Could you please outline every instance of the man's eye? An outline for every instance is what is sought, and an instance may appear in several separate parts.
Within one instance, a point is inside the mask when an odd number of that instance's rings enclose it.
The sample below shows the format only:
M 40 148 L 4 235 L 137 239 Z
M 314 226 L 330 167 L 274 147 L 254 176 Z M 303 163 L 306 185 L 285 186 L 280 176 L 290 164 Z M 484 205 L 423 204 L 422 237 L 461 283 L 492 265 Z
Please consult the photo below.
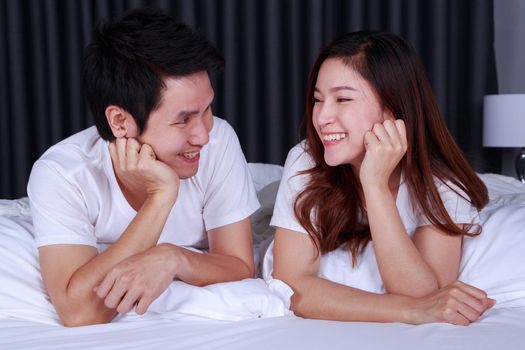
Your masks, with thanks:
M 183 120 L 170 124 L 172 125 L 184 125 L 188 122 L 189 118 L 184 118 Z

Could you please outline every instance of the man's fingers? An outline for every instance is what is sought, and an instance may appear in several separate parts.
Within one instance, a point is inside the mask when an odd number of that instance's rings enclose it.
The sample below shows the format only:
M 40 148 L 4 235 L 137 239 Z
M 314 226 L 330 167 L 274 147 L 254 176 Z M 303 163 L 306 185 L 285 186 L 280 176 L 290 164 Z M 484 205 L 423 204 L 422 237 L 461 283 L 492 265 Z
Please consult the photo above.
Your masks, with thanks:
M 100 284 L 96 287 L 96 293 L 99 298 L 105 298 L 111 289 L 113 285 L 115 280 L 113 276 L 109 273 Z
M 116 145 L 115 141 L 113 141 L 109 143 L 109 150 L 111 158 L 115 160 L 118 160 L 117 149 L 116 150 Z
M 117 155 L 117 159 L 119 168 L 122 169 L 126 166 L 126 148 L 127 140 L 124 138 L 118 138 L 115 140 Z
M 144 314 L 147 310 L 153 301 L 154 300 L 149 294 L 145 294 L 140 299 L 135 309 L 135 312 L 140 315 Z
M 143 144 L 140 149 L 139 156 L 141 159 L 142 160 L 148 160 L 146 159 L 155 160 L 156 158 L 156 156 L 153 149 L 150 145 L 146 144 Z
M 140 292 L 134 289 L 129 289 L 126 293 L 124 297 L 119 304 L 117 308 L 117 311 L 122 314 L 126 313 L 131 310 L 136 303 L 140 296 Z
M 127 141 L 126 148 L 126 167 L 128 170 L 133 169 L 135 169 L 136 166 L 138 161 L 138 154 L 141 146 L 137 140 L 133 138 L 129 138 Z
M 110 287 L 108 292 L 106 294 L 104 301 L 105 305 L 110 308 L 116 308 L 119 304 L 129 288 L 130 280 L 133 278 L 128 275 L 117 275 L 118 277 L 113 279 L 114 281 Z M 113 275 L 111 272 L 109 275 Z

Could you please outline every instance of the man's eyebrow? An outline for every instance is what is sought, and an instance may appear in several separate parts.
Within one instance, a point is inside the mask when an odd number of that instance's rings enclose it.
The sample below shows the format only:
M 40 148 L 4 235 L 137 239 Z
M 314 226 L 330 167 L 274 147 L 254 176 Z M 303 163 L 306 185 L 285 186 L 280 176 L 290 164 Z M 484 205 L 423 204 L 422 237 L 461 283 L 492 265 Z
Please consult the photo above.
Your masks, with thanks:
M 181 110 L 177 115 L 177 120 L 182 120 L 193 115 L 199 114 L 200 112 L 200 110 Z M 211 106 L 213 102 L 215 95 L 213 95 L 212 98 L 211 98 L 207 108 Z
M 177 114 L 177 118 L 178 120 L 182 120 L 185 119 L 185 118 L 199 113 L 199 111 L 197 110 L 182 110 Z

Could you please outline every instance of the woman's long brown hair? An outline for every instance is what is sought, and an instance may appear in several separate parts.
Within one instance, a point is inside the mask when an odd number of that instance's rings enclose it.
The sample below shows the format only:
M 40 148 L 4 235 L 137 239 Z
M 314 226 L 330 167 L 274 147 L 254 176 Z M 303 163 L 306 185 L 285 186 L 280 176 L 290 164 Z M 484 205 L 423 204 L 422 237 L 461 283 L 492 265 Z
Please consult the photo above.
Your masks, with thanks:
M 435 182 L 435 177 L 445 183 L 449 181 L 463 192 L 472 206 L 480 210 L 488 203 L 488 193 L 486 187 L 473 170 L 452 137 L 441 115 L 421 62 L 414 49 L 405 41 L 394 34 L 381 32 L 361 31 L 341 36 L 323 50 L 312 67 L 307 87 L 305 120 L 306 124 L 306 150 L 313 159 L 316 165 L 302 173 L 309 176 L 309 181 L 303 192 L 298 195 L 294 204 L 294 212 L 299 222 L 307 230 L 321 255 L 344 245 L 351 251 L 353 263 L 357 262 L 358 255 L 371 239 L 369 225 L 363 222 L 363 206 L 359 194 L 360 182 L 350 165 L 328 166 L 324 160 L 324 147 L 314 127 L 312 119 L 313 96 L 319 70 L 323 62 L 329 58 L 338 58 L 361 75 L 375 91 L 382 105 L 398 118 L 404 120 L 407 132 L 408 149 L 400 164 L 402 168 L 412 202 L 431 223 L 450 235 L 476 235 L 481 233 L 481 226 L 464 225 L 461 229 L 452 221 L 440 197 Z

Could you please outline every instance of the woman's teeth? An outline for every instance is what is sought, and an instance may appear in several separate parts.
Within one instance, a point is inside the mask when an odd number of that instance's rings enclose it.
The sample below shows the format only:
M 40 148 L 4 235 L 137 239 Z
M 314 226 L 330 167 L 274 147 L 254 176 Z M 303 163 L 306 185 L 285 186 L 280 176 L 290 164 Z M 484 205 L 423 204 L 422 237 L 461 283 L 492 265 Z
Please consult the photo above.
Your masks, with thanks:
M 197 152 L 185 153 L 180 153 L 179 155 L 185 158 L 189 159 L 193 158 L 199 154 L 198 150 Z
M 323 141 L 338 141 L 343 139 L 346 138 L 347 134 L 345 133 L 335 133 L 333 134 L 327 134 L 323 135 Z

